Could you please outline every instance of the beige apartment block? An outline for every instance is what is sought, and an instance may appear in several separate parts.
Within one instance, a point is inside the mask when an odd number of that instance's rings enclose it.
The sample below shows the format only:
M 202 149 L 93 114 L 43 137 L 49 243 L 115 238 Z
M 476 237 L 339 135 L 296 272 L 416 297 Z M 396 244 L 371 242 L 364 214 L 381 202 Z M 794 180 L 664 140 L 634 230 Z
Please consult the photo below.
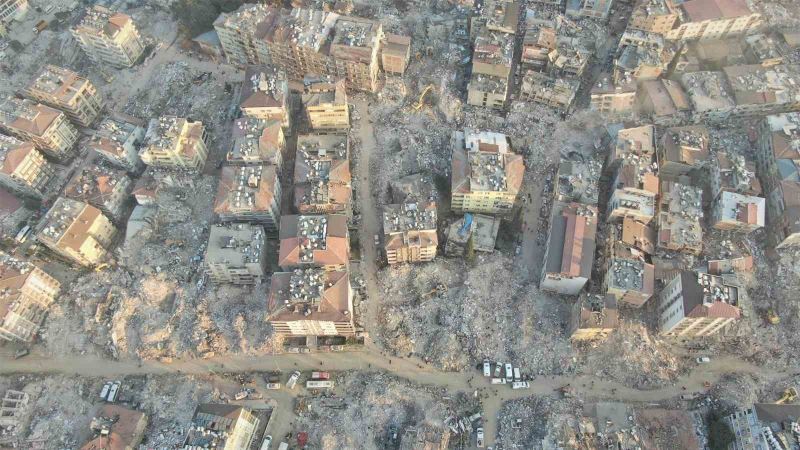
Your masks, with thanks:
M 91 59 L 100 64 L 105 63 L 119 68 L 132 67 L 140 57 L 144 50 L 144 44 L 131 17 L 125 14 L 112 11 L 104 7 L 97 5 L 87 9 L 83 17 L 70 31 L 83 50 Z
M 673 9 L 671 0 L 638 0 L 631 15 L 628 25 L 629 29 L 633 29 L 665 35 L 673 29 L 679 20 L 679 13 Z
M 467 101 L 469 105 L 486 106 L 496 109 L 503 109 L 508 99 L 509 78 L 511 75 L 513 63 L 515 35 L 506 33 L 483 31 L 475 40 L 472 62 L 472 77 L 467 87 L 468 93 Z
M 717 39 L 751 33 L 761 27 L 763 21 L 761 15 L 750 10 L 746 0 L 689 0 L 675 5 L 674 10 L 680 15 L 680 24 L 665 34 L 668 39 L 680 41 Z
M 728 282 L 722 277 L 714 275 L 689 271 L 682 271 L 667 284 L 658 296 L 659 303 L 658 308 L 660 333 L 664 335 L 678 337 L 703 337 L 715 334 L 741 317 L 741 312 L 738 306 L 739 302 L 740 288 Z
M 111 249 L 111 245 L 117 230 L 108 218 L 104 216 L 100 210 L 83 202 L 63 197 L 59 197 L 43 219 L 36 237 L 38 241 L 56 253 L 82 266 L 94 266 L 104 261 Z
M 619 313 L 615 297 L 608 295 L 600 295 L 583 293 L 574 304 L 571 314 L 569 329 L 570 339 L 574 342 L 584 342 L 604 340 L 619 327 Z
M 88 150 L 92 150 L 112 164 L 131 173 L 136 173 L 143 167 L 139 154 L 139 146 L 143 143 L 145 135 L 145 128 L 136 124 L 108 118 L 101 121 L 85 145 Z
M 345 135 L 323 135 L 314 134 L 298 136 L 297 151 L 295 159 L 294 182 L 294 205 L 299 214 L 320 214 L 331 213 L 349 215 L 352 197 L 351 176 L 349 161 L 349 138 Z
M 595 256 L 597 227 L 599 217 L 596 207 L 577 203 L 563 204 L 557 203 L 553 208 L 553 213 L 545 247 L 544 263 L 542 270 L 539 287 L 543 290 L 565 295 L 578 295 L 589 280 Z
M 33 264 L 15 258 L 6 254 L 0 254 L 0 315 L 0 339 L 11 341 L 30 342 L 35 336 L 45 317 L 50 306 L 54 303 L 60 292 L 60 283 L 54 278 Z
M 227 404 L 200 404 L 195 409 L 188 435 L 184 443 L 185 448 L 210 448 L 224 450 L 247 450 L 253 442 L 259 428 L 260 420 L 250 409 L 242 406 Z
M 608 259 L 605 269 L 605 275 L 603 279 L 603 287 L 606 293 L 614 297 L 619 304 L 624 304 L 632 307 L 639 308 L 651 298 L 654 293 L 655 281 L 655 271 L 653 265 L 639 259 L 634 259 L 625 254 L 620 254 L 619 257 L 615 255 Z
M 251 64 L 266 64 L 270 62 L 270 57 L 267 51 L 260 49 L 265 46 L 263 28 L 276 21 L 281 11 L 276 7 L 258 4 L 245 4 L 237 10 L 229 13 L 223 13 L 215 20 L 213 25 L 221 42 L 228 63 L 240 66 Z
M 226 155 L 227 163 L 234 165 L 274 165 L 279 171 L 283 164 L 283 152 L 286 146 L 285 136 L 282 129 L 281 122 L 277 120 L 265 120 L 248 117 L 243 117 L 234 122 L 231 135 L 232 139 L 232 144 Z
M 28 0 L 0 0 L 0 32 L 3 30 L 3 24 L 9 23 L 14 20 L 22 19 L 26 14 L 29 7 Z
M 435 258 L 438 244 L 436 203 L 431 201 L 426 202 L 408 201 L 403 203 L 387 205 L 383 207 L 383 234 L 384 248 L 389 265 L 408 262 L 424 262 L 431 261 Z
M 46 154 L 60 161 L 70 159 L 75 153 L 74 145 L 78 137 L 77 130 L 70 124 L 66 115 L 62 112 L 44 105 L 35 103 L 29 100 L 22 100 L 12 97 L 0 102 L 0 130 L 19 139 L 32 142 L 37 148 Z
M 266 260 L 266 238 L 264 230 L 260 225 L 244 223 L 233 223 L 222 225 L 212 225 L 205 257 L 205 263 L 212 282 L 217 283 L 228 283 L 240 285 L 260 284 L 265 274 Z
M 201 170 L 207 159 L 208 150 L 205 143 L 206 139 L 205 128 L 201 122 L 173 116 L 164 116 L 158 119 L 151 119 L 145 138 L 145 144 L 140 154 L 141 160 L 149 166 L 173 169 L 185 169 L 195 171 Z
M 570 111 L 580 85 L 579 81 L 575 79 L 558 78 L 529 70 L 524 75 L 521 82 L 519 98 L 524 101 L 541 104 L 562 110 L 566 112 Z
M 654 163 L 654 152 L 629 152 L 618 156 L 620 160 L 614 173 L 611 185 L 611 192 L 608 204 L 607 217 L 609 221 L 621 220 L 625 217 L 632 217 L 645 223 L 650 222 L 656 213 L 656 197 L 659 192 L 659 180 L 657 167 Z
M 116 169 L 106 162 L 96 157 L 90 158 L 81 167 L 77 168 L 74 174 L 64 189 L 64 195 L 72 199 L 87 203 L 101 210 L 105 216 L 118 224 L 124 221 L 127 201 L 133 188 L 133 182 L 126 172 L 120 169 Z
M 644 126 L 620 129 L 617 133 L 615 145 L 609 149 L 606 165 L 608 171 L 613 171 L 620 167 L 623 161 L 630 159 L 635 159 L 652 160 L 656 152 L 656 142 L 655 144 L 656 128 L 652 125 L 642 125 Z
M 294 336 L 351 336 L 355 334 L 353 319 L 353 294 L 347 271 L 327 271 L 315 268 L 273 273 L 267 305 L 267 319 L 276 334 Z
M 639 84 L 636 97 L 635 112 L 643 119 L 650 119 L 654 124 L 668 126 L 681 124 L 690 118 L 692 110 L 691 104 L 686 93 L 678 82 L 671 80 L 661 79 L 644 81 Z
M 391 74 L 402 75 L 405 71 L 410 59 L 411 45 L 411 37 L 386 33 L 381 52 L 381 58 L 382 66 L 384 71 Z
M 334 130 L 346 130 L 350 128 L 349 106 L 347 101 L 346 86 L 344 79 L 334 83 L 324 82 L 318 82 L 307 85 L 304 90 L 302 97 L 302 101 L 308 122 L 313 130 L 317 131 Z
M 349 264 L 350 252 L 349 232 L 347 225 L 347 216 L 331 214 L 329 215 L 304 215 L 282 216 L 279 231 L 279 248 L 278 265 L 286 271 L 298 268 L 318 267 L 328 270 L 346 270 Z
M 39 198 L 43 196 L 45 189 L 55 174 L 55 167 L 46 160 L 42 154 L 31 143 L 18 140 L 12 137 L 0 134 L 0 183 L 12 190 L 28 196 Z
M 275 67 L 263 65 L 252 65 L 246 67 L 245 76 L 245 81 L 242 86 L 239 105 L 243 115 L 252 118 L 268 121 L 275 120 L 279 121 L 285 132 L 291 131 L 291 110 L 288 83 L 285 72 Z
M 43 68 L 32 82 L 23 90 L 23 94 L 27 97 L 62 111 L 73 121 L 83 127 L 87 127 L 94 123 L 103 108 L 103 99 L 95 87 L 89 80 L 70 70 L 52 65 L 48 65 Z
M 524 161 L 521 155 L 513 153 L 509 139 L 501 133 L 487 132 L 479 132 L 467 129 L 463 132 L 455 131 L 452 136 L 451 207 L 455 213 L 472 212 L 495 214 L 505 214 L 511 211 L 520 190 L 524 173 Z
M 631 114 L 634 110 L 636 95 L 636 84 L 631 80 L 627 80 L 622 83 L 614 83 L 610 76 L 606 75 L 593 86 L 590 92 L 590 107 L 604 115 L 622 115 Z
M 277 231 L 280 218 L 280 210 L 281 188 L 278 174 L 275 166 L 270 165 L 256 166 L 226 166 L 222 169 L 216 197 L 214 203 L 214 211 L 219 217 L 221 221 L 227 222 L 231 221 L 252 222 L 263 225 L 268 231 L 273 232 Z

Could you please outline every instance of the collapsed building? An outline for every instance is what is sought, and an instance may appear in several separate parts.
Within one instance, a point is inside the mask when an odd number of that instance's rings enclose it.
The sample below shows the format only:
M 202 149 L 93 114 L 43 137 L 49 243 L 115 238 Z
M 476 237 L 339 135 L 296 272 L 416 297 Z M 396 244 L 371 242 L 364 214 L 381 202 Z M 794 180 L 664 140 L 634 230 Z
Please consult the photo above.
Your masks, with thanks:
M 308 83 L 304 88 L 302 96 L 302 102 L 308 123 L 312 129 L 319 132 L 324 131 L 343 131 L 350 128 L 349 105 L 347 99 L 346 84 L 343 79 L 336 82 L 320 81 Z
M 78 136 L 77 131 L 69 122 L 66 115 L 62 112 L 44 105 L 35 103 L 29 100 L 22 100 L 10 97 L 0 103 L 0 131 L 26 141 L 32 142 L 39 150 L 59 161 L 67 160 L 75 155 L 74 145 Z
M 777 65 L 766 67 L 759 64 L 730 66 L 722 68 L 730 88 L 730 96 L 735 100 L 735 106 L 731 112 L 731 116 L 738 117 L 747 117 L 768 115 L 796 111 L 800 111 L 800 65 Z
M 449 448 L 451 432 L 448 428 L 428 423 L 425 423 L 418 426 L 405 428 L 400 443 L 399 450 L 445 450 Z
M 665 79 L 647 80 L 640 83 L 638 88 L 634 107 L 635 111 L 641 118 L 646 119 L 656 125 L 668 126 L 680 124 L 689 120 L 692 110 L 688 96 L 678 82 Z
M 206 146 L 206 133 L 205 128 L 201 122 L 173 116 L 164 116 L 157 119 L 151 119 L 145 138 L 145 144 L 140 154 L 141 160 L 149 166 L 170 169 L 182 169 L 198 171 L 204 166 L 208 155 L 208 150 Z
M 346 216 L 333 214 L 317 216 L 303 215 L 281 216 L 279 237 L 280 241 L 278 264 L 282 269 L 287 271 L 296 268 L 319 267 L 329 270 L 343 270 L 348 267 L 350 254 L 349 235 Z
M 628 28 L 665 35 L 672 30 L 679 20 L 679 13 L 673 9 L 671 0 L 640 0 L 636 2 L 628 23 Z
M 616 299 L 618 303 L 633 307 L 639 308 L 651 298 L 655 289 L 655 275 L 654 266 L 637 257 L 636 253 L 616 252 L 609 257 L 604 268 L 605 274 L 603 278 L 603 290 Z
M 625 115 L 633 113 L 636 100 L 637 90 L 636 83 L 632 80 L 619 83 L 615 83 L 610 74 L 604 74 L 599 79 L 596 84 L 592 86 L 590 93 L 590 108 L 604 115 Z
M 100 122 L 93 134 L 85 144 L 85 148 L 94 151 L 112 164 L 131 173 L 138 173 L 142 167 L 142 163 L 139 154 L 139 146 L 143 143 L 146 129 L 138 124 L 107 118 Z
M 116 405 L 108 404 L 100 407 L 90 423 L 90 429 L 94 436 L 79 449 L 84 450 L 135 449 L 142 442 L 145 435 L 145 429 L 148 422 L 147 414 Z
M 239 107 L 243 115 L 247 117 L 269 121 L 275 120 L 280 122 L 285 132 L 289 132 L 292 126 L 291 119 L 291 113 L 292 109 L 290 101 L 288 82 L 284 72 L 273 66 L 259 65 L 250 65 L 245 69 L 245 79 L 240 94 Z
M 108 64 L 114 67 L 121 68 L 132 67 L 140 58 L 144 51 L 145 46 L 131 17 L 125 14 L 112 11 L 100 5 L 95 5 L 85 11 L 84 15 L 70 31 L 84 52 L 97 64 Z
M 112 242 L 117 230 L 108 218 L 98 209 L 83 202 L 63 197 L 59 197 L 40 223 L 36 237 L 38 241 L 57 254 L 71 261 L 83 266 L 93 266 L 104 262 L 109 256 Z
M 117 224 L 123 222 L 128 199 L 133 187 L 133 180 L 122 170 L 116 169 L 98 158 L 89 157 L 75 172 L 64 189 L 64 196 L 86 203 L 99 209 L 110 219 Z
M 211 226 L 207 249 L 205 256 L 205 262 L 211 281 L 218 284 L 227 283 L 240 285 L 259 284 L 265 275 L 266 267 L 266 240 L 264 229 L 259 225 L 243 223 L 232 223 L 234 224 L 215 225 Z
M 566 0 L 566 14 L 569 16 L 577 17 L 608 18 L 613 0 Z
M 475 251 L 487 252 L 491 253 L 495 250 L 495 246 L 500 224 L 500 219 L 492 216 L 480 214 L 465 213 L 463 218 L 454 222 L 448 227 L 447 234 L 447 239 L 445 249 L 445 255 L 453 257 L 463 257 L 468 256 Z
M 30 395 L 24 392 L 15 390 L 7 389 L 0 403 L 0 444 L 11 449 L 19 445 L 22 440 L 24 429 L 24 420 L 29 410 Z
M 278 174 L 275 166 L 269 165 L 262 166 L 226 166 L 222 169 L 214 203 L 214 212 L 222 222 L 251 222 L 261 224 L 267 231 L 277 232 L 280 219 L 280 208 L 281 188 Z
M 349 138 L 345 135 L 322 135 L 315 134 L 298 136 L 294 175 L 294 204 L 297 211 L 302 214 L 319 214 L 332 213 L 349 215 L 352 195 L 350 164 L 349 159 Z
M 572 203 L 564 205 L 556 204 L 553 209 L 552 219 L 545 247 L 544 263 L 540 280 L 540 289 L 566 295 L 577 295 L 584 287 L 591 276 L 592 267 L 596 245 L 596 235 L 599 216 L 595 206 L 576 203 Z
M 768 116 L 762 122 L 759 132 L 757 147 L 757 165 L 767 202 L 768 235 L 770 244 L 780 248 L 800 246 L 800 113 L 792 113 Z
M 248 408 L 236 405 L 220 404 L 201 404 L 196 407 L 187 436 L 183 444 L 183 448 L 202 449 L 247 450 L 253 441 L 260 424 L 259 418 Z
M 389 264 L 394 264 L 408 262 L 424 262 L 431 261 L 435 258 L 438 244 L 436 203 L 431 201 L 427 202 L 419 202 L 410 200 L 403 203 L 387 205 L 383 207 L 383 235 L 384 249 Z
M 232 144 L 226 155 L 226 161 L 232 165 L 259 165 L 263 164 L 276 166 L 279 171 L 282 167 L 283 161 L 282 154 L 286 146 L 285 136 L 280 121 L 275 120 L 271 121 L 249 117 L 243 117 L 235 121 L 232 128 Z
M 74 122 L 84 127 L 90 126 L 98 117 L 103 107 L 103 99 L 95 87 L 89 80 L 70 70 L 52 65 L 46 65 L 22 92 L 26 97 L 62 111 Z
M 611 295 L 602 295 L 582 293 L 573 306 L 570 317 L 568 333 L 572 342 L 582 342 L 606 339 L 613 331 L 619 327 L 619 313 L 615 297 Z
M 566 203 L 575 202 L 590 205 L 597 206 L 599 193 L 599 181 L 602 174 L 602 168 L 603 164 L 600 160 L 597 154 L 594 157 L 578 161 L 572 160 L 562 159 L 559 165 L 556 177 L 556 182 L 554 188 L 554 200 L 557 202 Z
M 503 134 L 491 132 L 478 132 L 468 129 L 463 132 L 455 131 L 452 136 L 451 209 L 455 212 L 473 212 L 493 214 L 507 214 L 512 210 L 521 187 L 524 171 L 524 158 L 520 155 L 513 153 L 509 139 Z
M 28 233 L 29 228 L 25 228 L 28 222 L 34 214 L 33 209 L 24 204 L 19 198 L 5 188 L 0 187 L 0 242 L 10 243 L 18 238 L 20 232 Z
M 35 147 L 32 143 L 21 141 L 12 137 L 0 134 L 0 183 L 10 189 L 23 195 L 35 198 L 42 198 L 48 185 L 55 175 L 55 166 L 49 163 L 42 154 Z
M 329 271 L 317 268 L 308 268 L 273 274 L 267 306 L 268 320 L 275 332 L 282 335 L 303 336 L 351 336 L 355 334 L 353 319 L 353 293 L 349 279 L 348 272 L 339 270 Z
M 739 306 L 739 287 L 726 282 L 723 277 L 709 274 L 689 271 L 682 271 L 667 284 L 659 295 L 658 311 L 660 332 L 664 335 L 679 337 L 701 337 L 715 334 L 741 317 Z
M 621 36 L 614 62 L 613 81 L 617 84 L 622 85 L 626 83 L 657 79 L 666 74 L 678 53 L 678 48 L 676 44 L 666 41 L 661 34 L 638 30 L 628 29 Z
M 573 79 L 556 78 L 545 74 L 536 72 L 530 70 L 525 73 L 522 79 L 519 96 L 520 100 L 530 102 L 537 103 L 556 108 L 566 112 L 570 112 L 577 93 L 580 86 L 579 80 Z
M 10 341 L 30 342 L 36 335 L 51 305 L 55 302 L 61 291 L 61 283 L 35 265 L 26 261 L 20 260 L 6 254 L 0 254 L 0 338 Z
M 762 195 L 760 184 L 755 177 L 755 168 L 753 163 L 748 164 L 743 155 L 729 155 L 724 152 L 718 152 L 715 164 L 711 167 L 709 183 L 709 192 L 711 199 L 710 222 L 714 228 L 722 230 L 729 230 L 748 233 L 765 226 L 766 208 L 766 201 Z
M 608 201 L 607 217 L 609 221 L 620 220 L 625 217 L 634 217 L 646 223 L 654 217 L 656 210 L 656 197 L 659 192 L 658 166 L 654 162 L 655 151 L 652 145 L 652 127 L 641 127 L 631 130 L 621 130 L 617 139 L 623 139 L 622 146 L 617 147 L 620 151 L 614 155 L 612 166 L 616 167 L 613 174 L 610 197 Z M 635 136 L 638 140 L 627 146 L 626 138 L 633 139 L 636 131 L 642 131 L 642 136 Z M 622 131 L 628 131 L 627 135 Z
M 472 76 L 467 87 L 467 104 L 472 105 L 501 109 L 505 108 L 508 100 L 510 79 L 513 69 L 514 53 L 516 40 L 514 34 L 485 30 L 475 40 L 472 62 Z

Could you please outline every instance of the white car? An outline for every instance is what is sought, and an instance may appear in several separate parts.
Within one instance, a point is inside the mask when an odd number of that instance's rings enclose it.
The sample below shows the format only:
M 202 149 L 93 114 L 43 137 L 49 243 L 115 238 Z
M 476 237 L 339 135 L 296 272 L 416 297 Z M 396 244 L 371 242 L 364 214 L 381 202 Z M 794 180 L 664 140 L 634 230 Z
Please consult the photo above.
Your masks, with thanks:
M 266 435 L 263 440 L 260 450 L 269 450 L 272 440 L 272 436 L 270 435 Z
M 483 373 L 484 377 L 490 377 L 491 375 L 491 365 L 488 359 L 483 361 Z
M 706 356 L 702 356 L 704 357 L 698 357 L 695 361 L 699 364 L 703 364 L 710 363 L 710 358 Z
M 293 390 L 300 376 L 300 372 L 298 371 L 294 371 L 288 380 L 286 384 L 286 387 L 291 390 L 292 388 Z
M 509 380 L 513 380 L 513 368 L 511 364 L 510 363 L 506 363 L 505 366 L 505 377 Z
M 484 447 L 484 431 L 482 427 L 478 427 L 480 428 L 477 428 L 477 440 L 476 445 L 479 449 Z
M 517 381 L 512 383 L 512 389 L 528 389 L 530 386 L 529 382 L 523 381 Z

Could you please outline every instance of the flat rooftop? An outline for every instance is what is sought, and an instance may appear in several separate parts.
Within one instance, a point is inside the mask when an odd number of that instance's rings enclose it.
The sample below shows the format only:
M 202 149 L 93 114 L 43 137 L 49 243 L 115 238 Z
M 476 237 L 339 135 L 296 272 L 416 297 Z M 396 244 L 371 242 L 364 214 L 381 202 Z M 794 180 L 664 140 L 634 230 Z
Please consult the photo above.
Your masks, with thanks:
M 233 267 L 241 267 L 247 264 L 260 263 L 266 243 L 265 233 L 262 226 L 243 223 L 219 225 L 211 225 L 205 260 L 207 264 L 223 264 Z
M 402 233 L 413 231 L 436 230 L 437 222 L 436 204 L 433 202 L 424 203 L 414 202 L 409 202 L 398 204 L 392 204 L 384 206 L 383 217 L 383 229 L 385 234 Z
M 60 102 L 69 103 L 76 97 L 81 88 L 90 82 L 87 79 L 68 69 L 52 65 L 46 65 L 38 74 L 34 79 L 25 89 L 55 98 Z
M 37 136 L 42 136 L 58 117 L 64 115 L 61 111 L 36 103 L 26 99 L 24 100 L 13 97 L 10 97 L 0 102 L 0 123 L 10 128 L 30 133 Z
M 278 68 L 273 66 L 263 65 L 249 65 L 245 71 L 245 80 L 242 86 L 240 98 L 240 108 L 285 108 L 288 94 L 288 84 L 285 72 Z
M 123 28 L 132 22 L 131 17 L 125 14 L 113 11 L 102 6 L 96 5 L 87 9 L 82 17 L 73 29 L 78 32 L 83 33 L 92 33 L 98 35 L 102 35 L 114 39 Z
M 468 129 L 463 132 L 454 132 L 453 165 L 453 173 L 452 178 L 453 192 L 467 193 L 484 191 L 507 192 L 515 194 L 519 192 L 524 174 L 524 165 L 522 157 L 514 153 L 506 136 L 500 133 L 490 132 L 479 132 Z
M 514 53 L 515 36 L 511 34 L 486 30 L 475 39 L 473 58 L 473 62 L 510 67 L 513 59 Z
M 90 149 L 101 151 L 121 157 L 126 157 L 126 151 L 123 146 L 130 138 L 131 136 L 139 127 L 133 124 L 109 118 L 104 118 L 96 128 L 94 133 L 89 139 L 87 146 Z
M 708 129 L 704 126 L 686 126 L 684 127 L 675 127 L 667 129 L 662 139 L 663 150 L 660 163 L 663 166 L 665 162 L 677 162 L 689 165 L 694 165 L 708 160 L 710 156 L 709 148 L 710 138 Z
M 148 128 L 145 139 L 146 143 L 145 150 L 158 150 L 175 151 L 176 147 L 178 153 L 190 154 L 195 151 L 195 145 L 202 140 L 204 128 L 201 122 L 191 122 L 187 119 L 173 116 L 163 116 L 157 119 L 151 119 Z
M 477 90 L 481 92 L 486 92 L 494 94 L 501 94 L 505 95 L 507 93 L 509 84 L 507 79 L 508 78 L 490 75 L 473 73 L 468 84 L 468 90 Z
M 737 66 L 726 66 L 723 70 L 731 87 L 732 93 L 737 105 L 766 104 L 779 104 L 792 103 L 800 101 L 800 65 L 778 65 L 767 67 L 759 65 L 739 65 Z
M 616 258 L 609 259 L 608 268 L 610 277 L 608 277 L 609 283 L 608 287 L 623 290 L 640 292 L 646 294 L 653 294 L 654 290 L 654 267 L 651 265 L 639 260 Z
M 277 171 L 275 165 L 254 165 L 252 166 L 226 166 L 222 168 L 214 206 L 214 211 L 218 214 L 229 214 L 271 211 L 278 202 L 276 196 L 280 189 Z
M 727 191 L 720 194 L 721 215 L 723 220 L 734 221 L 749 225 L 765 226 L 765 219 L 766 201 L 764 198 Z
M 269 313 L 269 319 L 277 321 L 332 321 L 336 322 L 352 320 L 352 305 L 348 273 L 344 271 L 327 271 L 315 268 L 297 269 L 291 272 L 282 272 L 274 273 L 272 277 L 267 308 Z
M 558 169 L 556 186 L 555 187 L 557 199 L 564 202 L 574 201 L 586 204 L 596 205 L 598 201 L 598 185 L 601 175 L 602 167 L 602 163 L 596 154 L 596 157 L 586 158 L 583 160 L 570 160 L 562 159 Z
M 726 111 L 732 109 L 735 105 L 735 101 L 729 90 L 727 80 L 722 72 L 706 71 L 686 73 L 682 74 L 680 79 L 685 91 L 689 97 L 695 111 L 700 112 L 711 111 L 715 110 Z

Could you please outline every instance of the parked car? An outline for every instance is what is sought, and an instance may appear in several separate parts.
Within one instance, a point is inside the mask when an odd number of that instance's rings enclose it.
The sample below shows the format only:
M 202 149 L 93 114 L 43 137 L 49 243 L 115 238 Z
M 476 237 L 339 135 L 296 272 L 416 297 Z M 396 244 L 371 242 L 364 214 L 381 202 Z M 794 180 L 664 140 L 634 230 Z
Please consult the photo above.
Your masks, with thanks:
M 482 427 L 478 427 L 480 428 L 477 428 L 477 440 L 476 445 L 479 449 L 484 447 L 484 439 L 485 439 L 484 435 L 484 431 Z
M 263 440 L 261 445 L 260 450 L 269 450 L 272 440 L 272 436 L 270 435 L 266 435 Z
M 491 375 L 491 365 L 488 359 L 483 361 L 483 373 L 484 377 L 490 377 Z
M 294 371 L 288 380 L 286 384 L 287 388 L 291 390 L 292 388 L 293 390 L 300 376 L 300 372 L 298 371 Z
M 710 363 L 710 358 L 706 356 L 702 356 L 697 358 L 696 361 L 699 364 L 703 364 Z
M 528 389 L 530 386 L 529 382 L 523 381 L 512 382 L 512 389 Z
M 267 383 L 266 388 L 270 390 L 277 390 L 281 388 L 281 383 L 275 382 L 270 382 L 272 383 Z

